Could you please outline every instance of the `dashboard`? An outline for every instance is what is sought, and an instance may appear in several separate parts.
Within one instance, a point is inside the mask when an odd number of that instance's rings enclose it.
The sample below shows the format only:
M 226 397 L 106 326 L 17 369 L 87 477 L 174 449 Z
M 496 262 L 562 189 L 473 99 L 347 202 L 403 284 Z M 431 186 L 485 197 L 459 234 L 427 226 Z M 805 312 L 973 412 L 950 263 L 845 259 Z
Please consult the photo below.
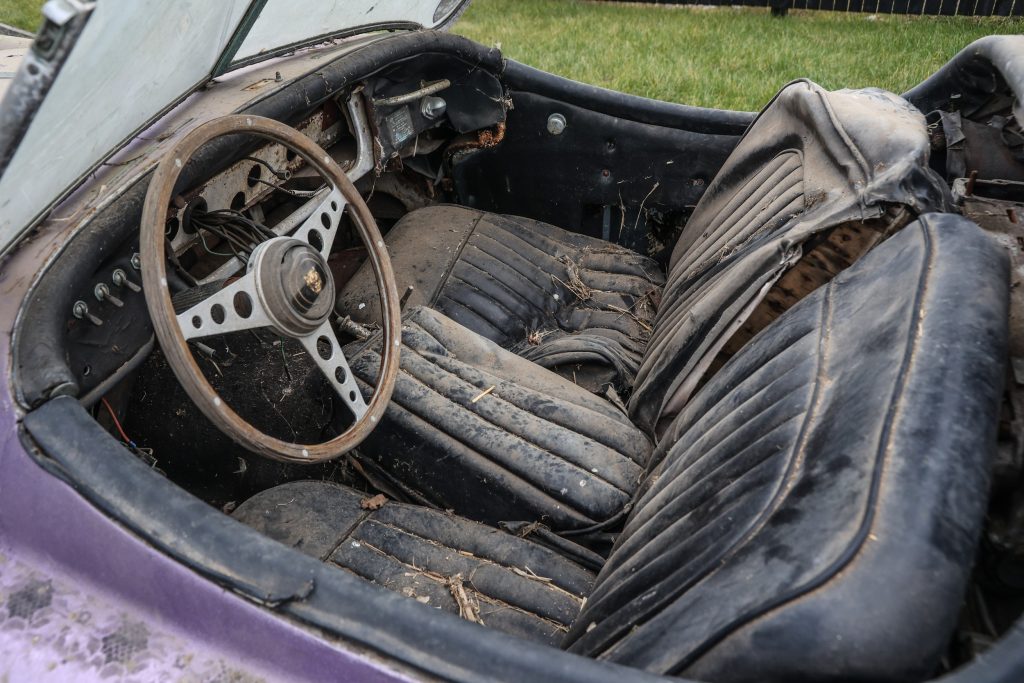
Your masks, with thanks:
M 445 153 L 477 140 L 478 132 L 502 126 L 509 103 L 495 74 L 453 57 L 435 54 L 432 59 L 409 59 L 395 62 L 290 119 L 290 123 L 325 149 L 368 197 L 375 197 L 379 206 L 389 196 L 399 197 L 390 210 L 396 215 L 414 205 L 443 198 Z M 22 330 L 35 328 L 46 339 L 33 348 L 31 332 L 16 336 L 16 370 L 28 405 L 56 395 L 74 395 L 88 407 L 143 363 L 154 347 L 154 336 L 142 290 L 138 222 L 148 180 L 120 198 L 119 223 L 108 230 L 102 223 L 80 232 L 40 279 L 33 305 L 27 310 Z M 322 201 L 316 179 L 303 162 L 278 144 L 256 144 L 242 140 L 212 162 L 213 169 L 176 196 L 164 230 L 176 273 L 199 272 L 195 280 L 168 276 L 172 295 L 229 278 L 244 267 L 243 261 L 234 257 L 207 272 L 195 255 L 207 247 L 199 218 L 222 209 L 239 212 L 279 234 L 288 234 Z M 39 358 L 64 362 L 40 367 Z M 124 225 L 127 216 L 135 216 L 134 225 Z

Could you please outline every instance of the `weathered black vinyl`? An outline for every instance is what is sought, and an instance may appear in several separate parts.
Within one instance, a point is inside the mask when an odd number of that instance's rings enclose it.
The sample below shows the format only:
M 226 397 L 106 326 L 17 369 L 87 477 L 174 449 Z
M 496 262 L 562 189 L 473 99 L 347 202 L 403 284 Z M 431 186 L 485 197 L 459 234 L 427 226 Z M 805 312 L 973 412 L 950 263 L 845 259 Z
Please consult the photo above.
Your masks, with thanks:
M 1024 95 L 1024 35 L 989 36 L 976 40 L 959 52 L 946 64 L 920 84 L 907 91 L 903 96 L 924 113 L 939 110 L 950 111 L 955 110 L 970 118 L 980 112 L 1003 108 L 1012 109 L 1015 115 L 1021 113 L 1021 99 Z M 1019 3 L 1023 10 L 1024 3 Z
M 580 529 L 614 519 L 630 501 L 640 479 L 652 444 L 613 404 L 468 330 L 439 313 L 419 306 L 405 314 L 400 369 L 391 403 L 379 427 L 361 444 L 359 451 L 436 506 L 484 523 L 515 522 L 542 522 L 556 530 Z M 351 368 L 366 392 L 375 381 L 380 361 L 374 349 L 375 340 L 345 347 Z
M 413 287 L 405 306 L 425 305 L 436 309 L 468 330 L 571 379 L 578 374 L 581 386 L 589 372 L 605 377 L 621 389 L 630 388 L 645 350 L 664 278 L 658 262 L 618 246 L 526 218 L 496 215 L 460 206 L 431 206 L 406 215 L 385 237 L 395 270 L 399 292 Z M 376 286 L 371 269 L 364 264 L 339 293 L 337 311 L 363 324 L 380 323 Z M 586 291 L 584 299 L 567 284 L 574 281 L 570 267 Z
M 508 114 L 506 135 L 502 144 L 455 161 L 452 173 L 459 203 L 486 211 L 526 217 L 599 238 L 604 236 L 607 221 L 607 240 L 647 255 L 658 256 L 670 249 L 677 232 L 752 118 L 749 114 L 658 103 L 630 112 L 632 104 L 650 102 L 624 96 L 599 98 L 600 89 L 565 81 L 556 84 L 540 78 L 523 81 L 524 90 L 510 89 L 513 108 Z M 547 132 L 548 117 L 557 112 L 568 122 L 560 136 Z M 554 86 L 565 84 L 567 93 L 555 93 Z
M 555 552 L 514 535 L 423 507 L 387 502 L 377 510 L 364 509 L 360 504 L 369 495 L 330 482 L 302 481 L 277 486 L 248 499 L 232 515 L 266 535 L 392 591 L 424 601 L 427 606 L 459 615 L 459 607 L 452 595 L 450 582 L 458 580 L 479 608 L 479 618 L 489 627 L 557 647 L 593 585 L 594 575 Z
M 916 214 L 949 208 L 949 193 L 941 178 L 929 168 L 929 144 L 924 117 L 903 99 L 879 89 L 827 91 L 809 81 L 800 80 L 787 85 L 763 110 L 709 186 L 674 247 L 661 305 L 629 405 L 633 422 L 651 434 L 676 413 L 692 393 L 708 362 L 728 338 L 730 325 L 743 320 L 771 284 L 799 260 L 806 240 L 840 224 L 880 217 L 887 207 L 902 206 Z
M 970 221 L 950 214 L 929 214 L 891 238 L 784 314 L 742 349 L 695 397 L 669 428 L 652 458 L 655 467 L 567 642 L 571 650 L 656 672 L 730 683 L 765 681 L 921 680 L 934 672 L 955 625 L 981 533 L 1002 392 L 1008 333 L 1009 268 L 1005 251 Z

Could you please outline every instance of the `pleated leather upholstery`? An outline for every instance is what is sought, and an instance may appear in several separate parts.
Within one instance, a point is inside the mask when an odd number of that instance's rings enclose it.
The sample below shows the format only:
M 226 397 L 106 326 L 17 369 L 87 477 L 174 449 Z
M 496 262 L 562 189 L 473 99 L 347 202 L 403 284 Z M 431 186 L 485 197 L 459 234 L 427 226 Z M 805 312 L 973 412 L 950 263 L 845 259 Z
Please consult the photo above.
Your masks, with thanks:
M 630 394 L 629 413 L 633 422 L 651 435 L 671 421 L 697 388 L 723 348 L 785 272 L 802 259 L 806 245 L 837 226 L 898 216 L 886 234 L 923 212 L 947 209 L 948 190 L 928 166 L 930 148 L 924 116 L 897 95 L 874 89 L 829 92 L 806 80 L 784 87 L 751 126 L 705 192 L 673 250 L 667 283 L 652 260 L 617 246 L 525 218 L 499 216 L 461 207 L 435 206 L 409 213 L 386 237 L 401 288 L 416 287 L 409 304 L 434 307 L 468 329 L 599 392 L 609 382 Z M 375 285 L 368 267 L 360 269 L 339 296 L 339 312 L 364 323 L 378 320 Z
M 411 285 L 415 288 L 406 305 L 429 305 L 474 332 L 539 364 L 571 376 L 574 365 L 607 367 L 605 378 L 625 388 L 631 387 L 656 313 L 655 303 L 665 279 L 657 263 L 619 246 L 526 218 L 502 216 L 456 206 L 434 206 L 409 213 L 385 236 L 401 292 Z M 365 303 L 378 300 L 371 271 L 362 267 L 340 293 L 338 310 L 362 323 L 379 322 L 378 308 Z
M 413 286 L 406 307 L 427 306 L 442 315 L 417 310 L 410 319 L 401 373 L 388 419 L 361 449 L 385 474 L 431 503 L 486 522 L 543 520 L 560 530 L 610 521 L 622 511 L 635 487 L 636 468 L 645 465 L 649 441 L 638 437 L 637 426 L 652 438 L 683 408 L 722 349 L 787 270 L 800 260 L 805 246 L 836 226 L 878 218 L 897 205 L 917 212 L 945 202 L 941 181 L 928 169 L 928 141 L 923 116 L 895 95 L 876 90 L 828 92 L 801 80 L 786 87 L 754 122 L 705 194 L 674 248 L 669 277 L 650 333 L 661 279 L 654 262 L 624 249 L 534 221 L 450 206 L 430 207 L 408 214 L 386 237 L 401 290 Z M 604 366 L 627 388 L 635 379 L 626 419 L 607 402 L 579 396 L 555 410 L 547 400 L 554 382 L 536 366 L 553 368 L 574 380 L 574 369 L 585 364 Z M 338 309 L 362 322 L 374 322 L 376 290 L 367 267 L 343 288 Z M 371 353 L 353 364 L 363 382 L 375 378 L 377 358 Z M 499 388 L 479 404 L 469 400 L 493 384 Z M 488 340 L 521 356 L 500 355 L 482 343 Z M 530 402 L 512 406 L 505 398 L 519 392 Z M 576 476 L 594 469 L 601 475 L 592 482 Z
M 552 551 L 508 533 L 425 508 L 389 502 L 373 511 L 368 495 L 327 481 L 301 481 L 285 484 L 257 494 L 235 509 L 233 517 L 275 539 L 425 605 L 478 621 L 491 628 L 557 646 L 593 584 L 593 574 Z
M 430 504 L 482 522 L 541 521 L 558 530 L 585 527 L 614 518 L 632 498 L 645 468 L 652 444 L 618 408 L 557 375 L 468 330 L 433 309 L 415 307 L 404 318 L 401 366 L 390 405 L 381 423 L 359 449 L 361 455 Z M 349 345 L 345 352 L 354 373 L 367 392 L 379 373 L 378 338 L 369 343 Z
M 729 361 L 675 418 L 652 457 L 653 470 L 566 644 L 572 651 L 657 672 L 719 682 L 778 681 L 920 680 L 933 673 L 955 624 L 985 515 L 989 470 L 994 453 L 1006 353 L 1009 272 L 1004 250 L 972 223 L 954 214 L 930 214 L 897 234 L 778 318 Z
M 684 279 L 693 277 L 694 273 L 722 260 L 739 249 L 746 241 L 763 232 L 772 232 L 803 212 L 805 204 L 802 157 L 796 150 L 787 150 L 779 153 L 764 164 L 732 180 L 732 186 L 723 201 L 713 202 L 710 194 L 706 210 L 695 214 L 696 226 L 704 227 L 698 240 L 685 249 L 676 248 L 672 265 L 673 273 L 680 273 Z
M 755 120 L 706 191 L 675 245 L 657 319 L 636 379 L 628 410 L 634 423 L 652 434 L 669 423 L 690 398 L 719 352 L 780 277 L 802 257 L 805 243 L 839 225 L 877 219 L 899 205 L 914 213 L 945 209 L 948 193 L 941 180 L 928 168 L 929 144 L 924 117 L 908 103 L 893 94 L 873 89 L 829 92 L 808 81 L 797 81 L 784 88 Z

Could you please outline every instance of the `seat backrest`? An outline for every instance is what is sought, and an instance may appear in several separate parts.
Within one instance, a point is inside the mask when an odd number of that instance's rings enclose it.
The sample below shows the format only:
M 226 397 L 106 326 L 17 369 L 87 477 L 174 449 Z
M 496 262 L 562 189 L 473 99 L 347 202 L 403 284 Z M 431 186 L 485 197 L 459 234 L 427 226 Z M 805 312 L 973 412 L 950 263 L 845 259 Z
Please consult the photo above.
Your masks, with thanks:
M 1004 250 L 972 223 L 953 214 L 930 214 L 907 227 L 778 318 L 742 349 L 699 391 L 670 426 L 652 457 L 656 464 L 565 645 L 572 651 L 656 672 L 717 681 L 779 681 L 918 680 L 933 672 L 955 624 L 984 519 L 1006 361 L 1009 268 Z
M 660 423 L 666 425 L 686 402 L 717 355 L 780 278 L 825 232 L 840 226 L 874 221 L 880 237 L 902 226 L 916 214 L 947 208 L 948 190 L 928 166 L 929 144 L 924 116 L 896 95 L 875 89 L 829 92 L 808 81 L 795 81 L 784 88 L 754 121 L 705 193 L 681 235 L 671 257 L 668 278 L 654 330 L 639 371 L 629 406 L 632 421 L 652 434 Z M 879 239 L 858 240 L 865 251 Z M 832 271 L 847 265 L 828 258 Z M 846 260 L 855 260 L 859 253 L 849 253 Z

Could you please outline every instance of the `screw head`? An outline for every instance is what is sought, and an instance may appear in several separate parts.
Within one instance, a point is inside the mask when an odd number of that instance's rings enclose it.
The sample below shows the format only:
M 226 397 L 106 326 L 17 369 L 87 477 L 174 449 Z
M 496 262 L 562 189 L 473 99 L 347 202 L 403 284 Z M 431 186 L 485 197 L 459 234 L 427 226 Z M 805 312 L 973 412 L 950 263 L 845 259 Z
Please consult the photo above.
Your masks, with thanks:
M 561 135 L 567 126 L 567 122 L 564 116 L 559 113 L 552 113 L 547 120 L 547 130 L 552 135 Z

